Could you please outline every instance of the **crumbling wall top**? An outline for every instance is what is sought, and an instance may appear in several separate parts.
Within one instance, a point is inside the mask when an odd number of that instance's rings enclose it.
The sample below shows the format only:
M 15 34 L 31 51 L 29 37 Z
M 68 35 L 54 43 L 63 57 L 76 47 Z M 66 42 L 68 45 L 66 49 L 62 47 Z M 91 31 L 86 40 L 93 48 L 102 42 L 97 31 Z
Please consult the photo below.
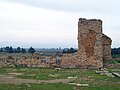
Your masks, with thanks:
M 79 18 L 79 21 L 98 21 L 102 22 L 102 20 L 98 19 L 89 19 L 83 18 Z
M 112 43 L 112 42 L 111 38 L 107 36 L 104 34 L 102 34 L 103 45 L 111 45 Z

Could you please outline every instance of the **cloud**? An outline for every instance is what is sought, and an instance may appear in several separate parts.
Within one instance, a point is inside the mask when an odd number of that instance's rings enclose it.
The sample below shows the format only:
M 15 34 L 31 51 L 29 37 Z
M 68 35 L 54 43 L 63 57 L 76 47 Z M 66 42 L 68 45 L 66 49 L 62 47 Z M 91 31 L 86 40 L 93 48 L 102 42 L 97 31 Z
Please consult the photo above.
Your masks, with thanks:
M 1 30 L 0 37 L 0 41 L 18 41 L 22 42 L 29 41 L 36 43 L 38 42 L 45 45 L 45 44 L 62 45 L 63 43 L 63 46 L 68 46 L 72 45 L 77 46 L 76 40 L 77 38 L 77 29 L 74 32 L 74 28 L 77 28 L 77 27 L 76 22 L 74 26 L 73 27 L 74 19 L 71 23 L 72 16 L 66 13 L 55 11 L 44 9 L 28 6 L 25 5 L 20 3 L 16 3 L 5 2 L 1 3 L 0 4 L 0 13 L 1 11 L 0 18 L 0 32 Z M 74 44 L 70 44 L 74 42 L 76 43 Z M 67 26 L 69 27 L 66 27 Z
M 63 0 L 56 0 L 58 1 L 54 0 L 6 0 L 9 1 L 14 2 L 21 3 L 36 7 L 49 9 L 62 11 L 77 12 L 99 12 L 104 13 L 102 12 L 106 13 L 105 12 L 109 13 L 108 12 L 110 13 L 112 11 L 118 11 L 120 8 L 119 6 L 120 2 L 119 0 L 116 0 L 115 2 L 112 0 L 67 0 L 61 1 Z
M 120 27 L 118 18 L 120 17 L 120 5 L 119 7 L 120 1 L 118 0 L 115 1 L 111 0 L 63 0 L 65 1 L 59 0 L 10 0 L 1 0 L 0 3 L 0 13 L 1 11 L 0 18 L 0 32 L 1 30 L 0 37 L 0 41 L 12 40 L 19 41 L 26 41 L 39 42 L 45 44 L 51 43 L 57 46 L 72 46 L 77 47 L 77 24 L 78 18 L 82 17 L 85 18 L 95 18 L 102 19 L 103 21 L 103 31 L 106 35 L 110 36 L 113 40 L 113 47 L 119 46 L 120 44 L 119 40 L 120 38 L 116 35 L 120 35 L 119 31 Z

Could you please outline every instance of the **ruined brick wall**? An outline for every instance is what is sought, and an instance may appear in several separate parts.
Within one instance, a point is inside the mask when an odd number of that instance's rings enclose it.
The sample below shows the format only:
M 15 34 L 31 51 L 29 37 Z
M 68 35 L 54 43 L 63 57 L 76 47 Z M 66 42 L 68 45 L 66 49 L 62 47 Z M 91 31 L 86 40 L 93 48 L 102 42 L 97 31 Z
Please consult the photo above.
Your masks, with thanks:
M 102 33 L 102 21 L 98 19 L 90 19 L 80 18 L 78 22 L 78 52 L 74 54 L 67 54 L 63 56 L 61 60 L 62 60 L 61 65 L 62 67 L 81 68 L 102 68 L 104 64 L 105 61 L 106 63 L 106 61 L 111 59 L 111 44 L 112 40 L 108 37 Z
M 96 67 L 97 68 L 103 67 L 103 54 L 102 39 L 102 21 L 97 19 L 92 19 L 88 20 L 83 18 L 80 18 L 78 24 L 78 44 L 79 48 L 78 49 L 78 53 L 85 53 L 83 54 L 85 58 L 84 59 L 88 64 Z
M 107 56 L 110 56 L 110 50 L 109 53 L 109 55 L 105 53 L 107 53 L 108 53 L 105 48 L 104 51 L 105 55 L 104 54 L 103 56 L 103 47 L 104 48 L 110 46 L 110 44 L 106 46 L 104 44 L 104 47 L 103 46 L 103 42 L 102 38 L 103 40 L 102 27 L 102 21 L 98 19 L 88 19 L 80 18 L 78 22 L 78 52 L 74 54 L 72 54 L 64 55 L 62 58 L 61 66 L 64 67 L 69 67 L 73 68 L 71 67 L 87 68 L 102 68 L 103 66 L 103 57 L 105 57 L 106 54 Z M 111 48 L 108 48 L 107 50 L 109 49 Z
M 104 64 L 104 68 L 119 68 L 120 70 L 120 64 Z
M 109 37 L 104 34 L 103 34 L 102 38 L 103 44 L 103 60 L 105 64 L 107 61 L 112 59 L 111 54 L 111 45 L 112 41 Z
M 23 59 L 19 60 L 18 63 L 20 65 L 30 66 L 41 67 L 55 67 L 72 68 L 94 68 L 92 69 L 102 68 L 104 65 L 105 67 L 104 62 L 111 59 L 111 44 L 112 40 L 108 37 L 102 33 L 102 21 L 98 19 L 88 19 L 80 18 L 78 22 L 78 52 L 77 52 L 73 54 L 65 54 L 62 56 L 58 56 L 52 57 L 52 56 L 48 58 L 49 57 L 41 57 L 39 53 L 35 53 L 33 54 L 33 58 Z
M 4 64 L 5 60 L 1 58 L 0 59 L 0 68 L 3 67 L 5 63 Z

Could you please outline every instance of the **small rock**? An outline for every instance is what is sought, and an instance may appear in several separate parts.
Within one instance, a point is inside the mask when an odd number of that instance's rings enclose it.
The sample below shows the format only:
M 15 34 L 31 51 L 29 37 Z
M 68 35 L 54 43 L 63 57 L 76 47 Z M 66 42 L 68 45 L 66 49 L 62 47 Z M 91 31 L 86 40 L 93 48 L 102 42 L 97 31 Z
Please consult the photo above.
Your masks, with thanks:
M 103 73 L 103 71 L 96 71 L 96 75 L 97 74 Z
M 113 72 L 112 74 L 115 76 L 120 77 L 120 74 L 119 73 Z
M 72 78 L 77 79 L 79 77 L 74 77 Z
M 79 77 L 68 77 L 68 79 L 77 79 Z
M 76 85 L 76 83 L 69 83 L 69 85 Z
M 68 79 L 73 79 L 73 77 L 68 77 Z
M 57 70 L 61 70 L 61 68 L 54 68 Z
M 105 73 L 105 75 L 107 75 L 109 77 L 113 77 L 115 76 L 111 74 L 113 73 Z
M 89 84 L 76 84 L 76 86 L 89 86 Z

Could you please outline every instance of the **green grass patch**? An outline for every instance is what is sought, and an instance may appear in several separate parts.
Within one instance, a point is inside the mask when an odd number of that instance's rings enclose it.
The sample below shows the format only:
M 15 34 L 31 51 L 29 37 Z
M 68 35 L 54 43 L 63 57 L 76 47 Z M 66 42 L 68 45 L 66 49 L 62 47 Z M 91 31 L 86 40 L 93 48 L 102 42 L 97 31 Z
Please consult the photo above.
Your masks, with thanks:
M 112 60 L 111 63 L 114 64 L 120 64 L 120 60 Z
M 16 67 L 14 68 L 1 68 L 0 70 L 0 74 L 17 73 L 23 73 L 22 75 L 18 75 L 15 77 L 20 78 L 27 79 L 42 80 L 46 80 L 63 79 L 67 79 L 69 77 L 79 77 L 76 79 L 70 79 L 70 82 L 73 83 L 85 84 L 89 84 L 89 87 L 81 87 L 71 86 L 67 84 L 58 83 L 54 84 L 47 84 L 49 83 L 43 84 L 28 84 L 30 85 L 24 84 L 19 85 L 5 84 L 0 84 L 0 90 L 77 90 L 78 87 L 78 90 L 120 90 L 120 78 L 113 77 L 109 77 L 105 75 L 96 74 L 95 71 L 97 70 L 87 69 L 64 69 L 58 70 L 46 68 L 28 68 Z M 109 71 L 113 72 L 117 72 L 120 73 L 120 69 L 109 69 Z
M 7 84 L 3 83 L 5 84 L 0 83 L 0 90 L 22 90 L 16 85 L 11 84 Z
M 119 58 L 120 56 L 120 54 L 112 54 L 112 57 L 115 58 Z
M 40 69 L 36 68 L 29 68 L 25 69 L 20 69 L 16 72 L 20 72 L 25 74 L 17 76 L 19 78 L 30 79 L 45 80 L 60 79 L 67 79 L 69 77 L 79 77 L 80 75 L 80 70 L 78 69 L 63 69 L 59 70 L 44 68 L 38 68 Z
M 4 74 L 7 73 L 7 69 L 5 68 L 0 68 L 0 74 Z
M 65 84 L 59 83 L 55 83 L 57 84 L 33 84 L 32 83 L 31 88 L 27 89 L 28 90 L 73 90 L 73 86 L 72 86 Z
M 108 86 L 104 86 L 100 87 L 102 86 L 99 86 L 95 87 L 78 87 L 78 90 L 120 90 L 119 85 L 118 87 Z
M 54 83 L 56 84 L 23 84 L 19 85 L 7 84 L 0 84 L 0 90 L 73 90 L 73 86 L 70 86 L 66 84 L 58 83 Z

